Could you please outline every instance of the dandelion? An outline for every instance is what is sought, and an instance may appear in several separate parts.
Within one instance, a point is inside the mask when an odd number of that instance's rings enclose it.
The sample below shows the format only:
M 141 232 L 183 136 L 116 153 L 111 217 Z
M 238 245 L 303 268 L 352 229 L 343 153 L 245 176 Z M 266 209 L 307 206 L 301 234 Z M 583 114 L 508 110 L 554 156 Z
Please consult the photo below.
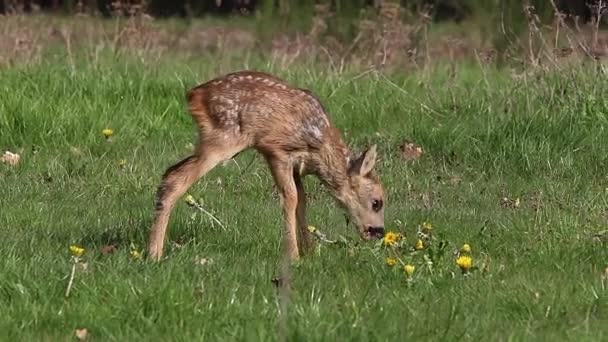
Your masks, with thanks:
M 66 289 L 65 296 L 66 298 L 69 297 L 71 289 L 73 285 L 76 271 L 76 266 L 78 265 L 85 269 L 86 269 L 86 263 L 82 263 L 79 258 L 85 253 L 85 249 L 79 246 L 75 245 L 71 245 L 69 248 L 70 252 L 72 255 L 72 266 L 67 287 Z
M 84 248 L 75 245 L 71 245 L 69 248 L 69 249 L 71 253 L 74 257 L 80 257 L 84 254 L 85 250 Z
M 387 246 L 391 246 L 395 244 L 397 242 L 399 238 L 399 234 L 398 234 L 391 231 L 387 232 L 383 239 L 383 243 Z
M 420 239 L 418 239 L 414 247 L 416 251 L 417 250 L 421 250 L 424 249 L 424 244 L 422 240 Z
M 470 245 L 466 243 L 462 246 L 461 251 L 463 253 L 471 253 L 472 250 Z
M 471 256 L 466 255 L 462 255 L 457 258 L 456 263 L 460 268 L 465 273 L 469 271 L 472 266 L 473 262 L 473 260 Z
M 132 259 L 139 260 L 142 258 L 142 253 L 138 251 L 135 245 L 136 244 L 130 243 L 130 249 L 129 253 L 132 258 Z
M 204 213 L 208 216 L 214 221 L 212 222 L 218 223 L 221 227 L 225 229 L 225 228 L 224 224 L 211 213 L 205 209 L 202 205 L 202 203 L 198 203 L 192 195 L 187 195 L 184 199 L 184 200 L 189 206 L 199 210 L 200 211 Z
M 187 195 L 185 198 L 185 202 L 190 206 L 196 206 L 197 203 L 192 195 Z
M 308 231 L 321 241 L 333 244 L 339 242 L 336 240 L 332 240 L 328 239 L 326 234 L 320 231 L 315 227 L 311 225 L 310 224 L 307 228 Z
M 427 222 L 423 222 L 422 226 L 424 230 L 429 231 L 431 231 L 433 228 L 431 223 Z
M 131 257 L 136 260 L 140 260 L 142 257 L 142 256 L 140 252 L 136 250 L 131 250 L 130 253 Z
M 120 158 L 119 165 L 121 168 L 126 166 L 127 162 L 126 159 L 121 159 Z
M 102 133 L 106 139 L 109 139 L 114 133 L 114 131 L 113 130 L 109 128 L 106 128 L 102 130 Z
M 408 264 L 404 266 L 404 273 L 405 273 L 407 277 L 411 277 L 413 274 L 415 270 L 415 266 L 410 264 Z
M 387 258 L 386 259 L 386 264 L 390 267 L 392 267 L 396 265 L 397 264 L 397 260 L 394 258 L 389 257 Z

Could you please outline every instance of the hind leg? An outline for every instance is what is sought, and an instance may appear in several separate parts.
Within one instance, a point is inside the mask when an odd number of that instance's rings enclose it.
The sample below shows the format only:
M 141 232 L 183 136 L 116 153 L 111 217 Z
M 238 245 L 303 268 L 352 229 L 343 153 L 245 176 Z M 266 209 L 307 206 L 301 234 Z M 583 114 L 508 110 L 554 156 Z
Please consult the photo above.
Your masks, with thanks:
M 245 148 L 244 146 L 234 146 L 230 147 L 213 145 L 213 143 L 202 143 L 199 147 L 194 155 L 188 157 L 167 169 L 162 178 L 162 180 L 157 192 L 157 197 L 154 218 L 150 231 L 148 246 L 148 255 L 158 262 L 162 256 L 165 236 L 171 213 L 175 204 L 197 180 L 214 168 L 217 164 L 232 157 L 234 155 Z M 211 142 L 215 140 L 210 139 L 206 141 Z

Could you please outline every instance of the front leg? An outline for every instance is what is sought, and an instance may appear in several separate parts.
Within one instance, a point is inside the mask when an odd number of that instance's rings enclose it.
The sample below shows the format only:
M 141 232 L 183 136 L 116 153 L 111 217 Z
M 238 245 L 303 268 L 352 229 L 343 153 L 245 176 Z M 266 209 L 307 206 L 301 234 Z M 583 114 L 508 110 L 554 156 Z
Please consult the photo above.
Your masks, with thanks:
M 297 220 L 296 215 L 298 200 L 298 195 L 296 186 L 293 175 L 293 166 L 288 162 L 276 157 L 267 157 L 266 158 L 271 169 L 272 174 L 280 195 L 283 209 L 284 229 L 282 246 L 284 255 L 292 260 L 298 260 L 299 256 L 297 237 Z
M 298 175 L 294 175 L 295 182 L 297 191 L 297 207 L 296 211 L 297 221 L 297 239 L 300 255 L 304 255 L 308 253 L 313 249 L 315 245 L 315 241 L 313 239 L 312 234 L 308 231 L 308 227 L 306 217 L 306 194 L 304 189 L 302 177 Z

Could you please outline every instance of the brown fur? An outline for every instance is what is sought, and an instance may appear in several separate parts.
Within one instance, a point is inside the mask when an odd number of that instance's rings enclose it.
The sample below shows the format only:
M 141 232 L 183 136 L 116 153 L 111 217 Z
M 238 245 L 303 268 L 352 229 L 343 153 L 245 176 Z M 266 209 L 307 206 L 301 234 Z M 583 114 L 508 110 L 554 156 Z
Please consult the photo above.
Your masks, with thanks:
M 293 87 L 277 77 L 262 72 L 242 71 L 211 80 L 188 91 L 187 100 L 190 112 L 199 131 L 199 141 L 194 154 L 171 167 L 164 174 L 158 191 L 154 221 L 151 228 L 148 249 L 150 256 L 158 260 L 162 257 L 165 234 L 172 209 L 176 202 L 192 184 L 218 164 L 249 148 L 255 148 L 265 157 L 280 194 L 283 208 L 284 225 L 283 244 L 285 252 L 291 259 L 296 259 L 313 245 L 305 220 L 306 200 L 302 178 L 310 173 L 316 175 L 329 190 L 338 203 L 348 211 L 356 224 L 362 237 L 368 240 L 382 230 L 384 221 L 383 194 L 382 186 L 372 171 L 376 157 L 375 145 L 355 160 L 341 138 L 339 131 L 331 125 L 325 110 L 316 97 L 306 90 Z M 380 207 L 371 208 L 374 200 L 381 202 Z

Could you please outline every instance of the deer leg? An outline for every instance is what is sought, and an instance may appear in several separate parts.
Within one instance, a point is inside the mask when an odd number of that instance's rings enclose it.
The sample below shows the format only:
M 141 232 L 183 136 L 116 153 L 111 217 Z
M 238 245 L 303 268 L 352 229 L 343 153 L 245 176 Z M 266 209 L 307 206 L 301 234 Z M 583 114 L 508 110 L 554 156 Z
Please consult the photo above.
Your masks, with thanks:
M 302 256 L 311 251 L 314 247 L 314 241 L 310 233 L 307 228 L 308 228 L 306 217 L 306 195 L 303 184 L 303 179 L 298 175 L 294 175 L 294 178 L 297 191 L 297 207 L 296 211 L 297 229 L 297 240 L 298 244 L 299 252 Z
M 188 157 L 167 169 L 162 178 L 162 180 L 157 192 L 157 197 L 154 218 L 150 233 L 148 245 L 148 253 L 154 260 L 158 261 L 162 256 L 165 236 L 167 227 L 171 213 L 175 204 L 197 180 L 212 169 L 219 163 L 232 155 L 232 151 L 216 148 L 212 149 L 219 152 L 205 152 L 206 148 L 202 147 L 205 150 L 199 151 L 194 155 Z
M 297 260 L 299 256 L 297 240 L 297 222 L 296 215 L 298 200 L 298 195 L 293 173 L 293 167 L 291 163 L 282 161 L 278 159 L 267 157 L 268 162 L 270 166 L 273 177 L 280 194 L 283 210 L 284 228 L 282 245 L 284 256 L 292 260 Z

